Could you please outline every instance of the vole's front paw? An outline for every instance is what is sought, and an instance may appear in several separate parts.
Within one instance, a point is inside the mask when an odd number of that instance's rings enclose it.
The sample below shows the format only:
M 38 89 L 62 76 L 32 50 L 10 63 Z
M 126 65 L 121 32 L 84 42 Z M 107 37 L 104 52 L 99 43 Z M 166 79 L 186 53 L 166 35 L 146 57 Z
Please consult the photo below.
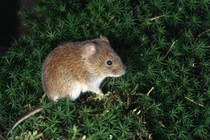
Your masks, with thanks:
M 101 100 L 105 100 L 106 98 L 106 96 L 102 93 L 97 93 L 96 96 L 95 98 L 94 96 L 94 100 L 98 100 L 96 99 Z
M 98 100 L 96 99 L 101 100 L 106 100 L 111 94 L 111 92 L 109 92 L 105 94 L 101 93 L 96 93 L 96 97 L 92 98 L 96 100 Z

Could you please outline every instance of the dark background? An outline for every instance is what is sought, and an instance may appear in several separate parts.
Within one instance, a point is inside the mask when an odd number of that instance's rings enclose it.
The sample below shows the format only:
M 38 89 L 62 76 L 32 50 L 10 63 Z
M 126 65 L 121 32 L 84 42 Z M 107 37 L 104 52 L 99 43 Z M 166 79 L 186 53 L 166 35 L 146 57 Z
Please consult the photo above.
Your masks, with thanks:
M 0 53 L 4 52 L 6 50 L 10 47 L 13 40 L 16 39 L 22 34 L 26 32 L 26 29 L 22 26 L 20 21 L 18 17 L 18 11 L 22 9 L 23 8 L 29 9 L 30 10 L 35 3 L 35 0 L 6 0 L 4 1 L 0 1 Z

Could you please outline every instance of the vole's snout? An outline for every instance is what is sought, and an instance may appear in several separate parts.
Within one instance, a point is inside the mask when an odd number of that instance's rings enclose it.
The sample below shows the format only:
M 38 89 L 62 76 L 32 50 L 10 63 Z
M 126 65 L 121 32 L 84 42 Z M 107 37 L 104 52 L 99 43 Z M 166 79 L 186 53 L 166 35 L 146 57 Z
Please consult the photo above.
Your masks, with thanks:
M 123 64 L 122 74 L 123 76 L 126 72 L 126 68 Z
M 117 68 L 112 70 L 113 76 L 114 77 L 118 77 L 122 76 L 126 73 L 126 69 L 125 66 L 120 67 L 122 68 Z
M 126 72 L 126 68 L 123 64 L 122 70 L 121 68 L 120 73 L 121 75 L 119 76 L 123 76 Z

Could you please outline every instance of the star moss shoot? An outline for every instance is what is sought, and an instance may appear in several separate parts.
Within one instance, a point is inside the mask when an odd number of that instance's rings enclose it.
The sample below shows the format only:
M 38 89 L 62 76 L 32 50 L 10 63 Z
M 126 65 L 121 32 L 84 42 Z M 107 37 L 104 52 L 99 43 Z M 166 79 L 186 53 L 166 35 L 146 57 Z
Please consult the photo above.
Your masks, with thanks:
M 203 1 L 195 0 L 191 1 L 155 0 L 150 1 L 146 0 L 137 1 L 129 0 L 93 0 L 89 1 L 67 0 L 38 0 L 34 8 L 30 11 L 22 10 L 19 14 L 23 24 L 28 28 L 29 34 L 24 35 L 18 40 L 14 41 L 10 49 L 5 53 L 1 55 L 0 66 L 0 139 L 70 139 L 74 140 L 79 139 L 98 139 L 102 140 L 113 139 L 167 139 L 171 140 L 178 139 L 210 139 L 210 63 L 210 0 Z M 126 66 L 126 75 L 117 79 L 106 79 L 103 83 L 101 87 L 104 93 L 107 93 L 106 100 L 100 101 L 95 99 L 94 93 L 84 94 L 77 101 L 72 102 L 67 99 L 60 100 L 55 104 L 51 103 L 47 98 L 42 97 L 44 93 L 41 84 L 41 69 L 43 61 L 52 49 L 67 42 L 87 40 L 101 35 L 106 36 L 110 41 L 112 46 L 123 60 Z M 10 135 L 6 136 L 8 132 L 19 118 L 38 107 L 44 108 L 41 112 L 30 117 L 21 123 L 14 129 Z

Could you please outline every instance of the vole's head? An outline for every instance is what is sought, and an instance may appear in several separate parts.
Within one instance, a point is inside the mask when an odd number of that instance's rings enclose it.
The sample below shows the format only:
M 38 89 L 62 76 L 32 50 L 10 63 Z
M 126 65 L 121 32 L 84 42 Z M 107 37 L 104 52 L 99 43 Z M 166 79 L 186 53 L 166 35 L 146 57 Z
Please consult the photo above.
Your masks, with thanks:
M 82 58 L 84 61 L 85 66 L 89 72 L 95 76 L 100 77 L 118 77 L 123 75 L 124 73 L 125 75 L 125 68 L 120 58 L 114 51 L 111 47 L 107 38 L 101 36 L 100 38 L 94 39 L 89 41 L 85 43 L 82 49 Z

